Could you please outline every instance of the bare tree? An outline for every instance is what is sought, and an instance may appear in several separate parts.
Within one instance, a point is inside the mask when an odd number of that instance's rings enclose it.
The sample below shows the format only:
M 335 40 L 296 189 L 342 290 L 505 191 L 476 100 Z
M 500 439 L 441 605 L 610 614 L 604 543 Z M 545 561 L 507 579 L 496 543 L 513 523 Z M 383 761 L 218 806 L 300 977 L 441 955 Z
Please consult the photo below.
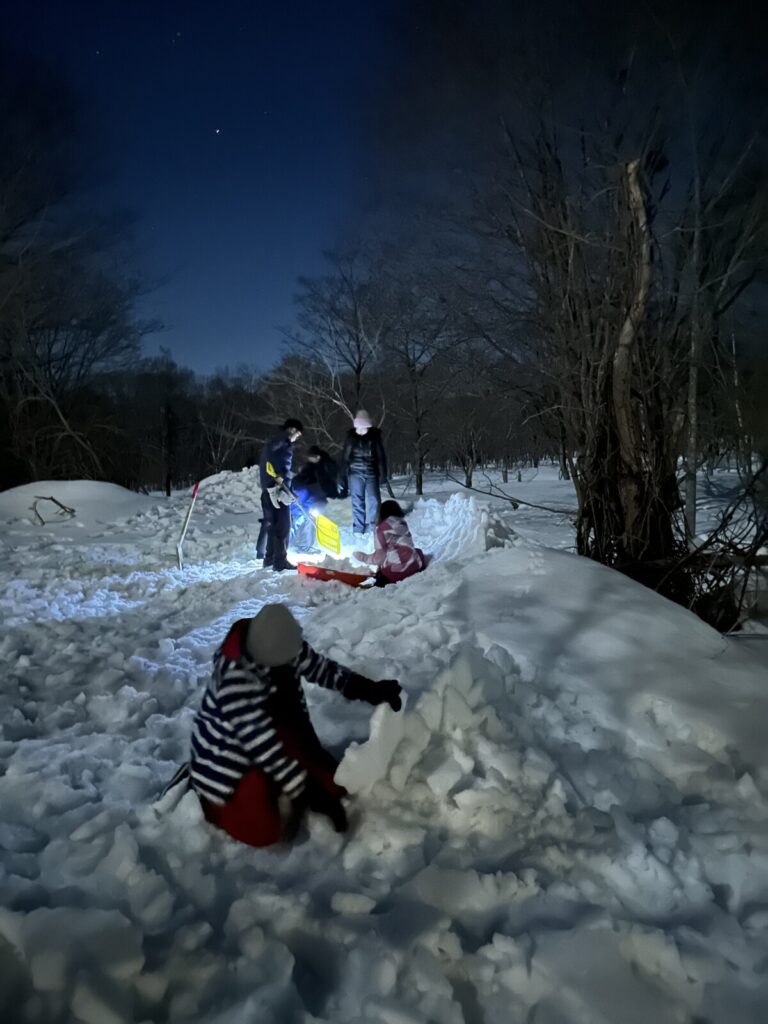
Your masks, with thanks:
M 17 59 L 3 51 L 0 55 L 0 91 L 5 98 L 0 113 L 0 388 L 6 444 L 16 457 L 16 476 L 66 475 L 105 476 L 103 440 L 115 427 L 99 387 L 99 376 L 122 367 L 137 354 L 140 337 L 150 326 L 138 323 L 132 314 L 137 285 L 108 269 L 109 245 L 115 238 L 73 205 L 88 159 L 94 156 L 80 107 L 67 87 L 44 69 Z
M 341 409 L 349 418 L 366 398 L 366 383 L 379 355 L 381 347 L 391 329 L 395 312 L 385 288 L 385 280 L 367 255 L 361 253 L 345 254 L 329 254 L 332 272 L 318 279 L 301 278 L 297 301 L 299 330 L 288 334 L 289 352 L 307 360 L 310 365 L 320 371 L 317 381 L 322 381 L 325 401 Z
M 33 477 L 76 473 L 104 478 L 105 470 L 96 441 L 102 431 L 115 428 L 98 414 L 103 411 L 93 397 L 98 376 L 121 368 L 137 356 L 143 327 L 132 316 L 133 288 L 119 284 L 97 271 L 71 263 L 71 252 L 61 257 L 37 258 L 33 275 L 19 287 L 14 301 L 7 306 L 1 327 L 2 363 L 0 394 L 8 412 L 12 448 Z
M 345 402 L 337 401 L 335 396 L 345 393 L 348 385 L 347 376 L 342 373 L 336 376 L 330 375 L 323 364 L 304 355 L 289 353 L 283 357 L 276 367 L 267 375 L 265 382 L 265 394 L 272 413 L 272 421 L 276 424 L 285 419 L 287 415 L 298 415 L 317 443 L 335 449 L 340 447 L 339 440 L 348 423 L 350 415 Z
M 765 141 L 766 82 L 756 35 L 745 42 L 745 25 L 758 26 L 745 4 L 706 6 L 694 25 L 681 8 L 651 1 L 613 9 L 589 0 L 568 9 L 557 6 L 558 34 L 551 33 L 552 5 L 522 10 L 498 0 L 481 0 L 470 7 L 455 0 L 416 0 L 408 7 L 410 60 L 400 69 L 381 121 L 390 131 L 381 161 L 391 176 L 404 164 L 403 193 L 417 197 L 435 249 L 454 273 L 455 322 L 504 369 L 508 395 L 520 410 L 517 443 L 534 424 L 541 430 L 523 443 L 536 451 L 551 450 L 574 481 L 578 497 L 577 544 L 579 552 L 621 569 L 688 605 L 701 594 L 702 568 L 686 556 L 694 525 L 694 474 L 702 450 L 703 422 L 714 426 L 715 392 L 725 364 L 726 323 L 740 316 L 766 256 Z M 689 490 L 687 529 L 678 477 L 680 456 L 686 453 Z M 738 78 L 732 74 L 734 45 L 749 53 Z
M 467 375 L 468 362 L 464 348 L 466 340 L 452 316 L 450 305 L 441 293 L 438 281 L 411 276 L 402 280 L 399 289 L 392 288 L 391 293 L 399 311 L 381 353 L 381 372 L 385 393 L 389 394 L 388 406 L 396 420 L 405 427 L 410 437 L 412 462 L 416 493 L 422 495 L 426 461 L 434 442 L 431 420 L 436 409 L 460 384 L 460 379 Z
M 254 441 L 253 432 L 253 422 L 264 415 L 265 405 L 261 381 L 255 379 L 246 369 L 234 375 L 222 370 L 204 382 L 197 405 L 197 411 L 206 471 L 215 473 L 241 465 L 249 443 Z

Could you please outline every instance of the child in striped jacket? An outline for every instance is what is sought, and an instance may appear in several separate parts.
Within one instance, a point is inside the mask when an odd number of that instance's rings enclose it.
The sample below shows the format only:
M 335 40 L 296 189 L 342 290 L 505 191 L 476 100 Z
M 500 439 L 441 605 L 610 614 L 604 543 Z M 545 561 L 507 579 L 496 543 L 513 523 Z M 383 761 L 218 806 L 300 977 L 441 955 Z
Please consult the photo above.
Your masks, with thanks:
M 347 829 L 347 819 L 341 799 L 347 792 L 332 779 L 339 762 L 322 747 L 311 723 L 301 684 L 302 680 L 338 691 L 347 699 L 365 701 L 373 705 L 388 702 L 394 711 L 401 709 L 400 686 L 394 679 L 375 683 L 319 654 L 303 640 L 299 624 L 284 604 L 268 604 L 253 618 L 236 621 L 214 657 L 214 671 L 193 726 L 189 778 L 200 799 L 206 818 L 238 840 L 259 847 L 293 837 L 307 809 L 327 815 L 338 832 Z M 281 813 L 280 796 L 288 806 L 285 814 Z

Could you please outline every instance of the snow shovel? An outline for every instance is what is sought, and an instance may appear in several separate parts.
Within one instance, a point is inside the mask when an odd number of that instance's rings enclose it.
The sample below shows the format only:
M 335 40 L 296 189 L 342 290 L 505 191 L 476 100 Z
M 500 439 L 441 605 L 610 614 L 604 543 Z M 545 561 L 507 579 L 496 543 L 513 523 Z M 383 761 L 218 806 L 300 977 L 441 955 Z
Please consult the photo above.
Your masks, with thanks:
M 183 544 L 189 524 L 196 499 L 197 499 L 199 487 L 199 481 L 194 484 L 190 505 L 185 517 L 181 533 L 176 547 L 178 568 L 183 569 L 183 556 L 182 552 Z
M 338 555 L 341 551 L 341 541 L 339 528 L 331 519 L 313 510 L 303 509 L 315 523 L 317 541 L 320 547 L 330 552 Z M 304 508 L 294 492 L 285 482 L 281 485 L 292 498 L 300 507 Z M 266 465 L 267 474 L 273 479 L 277 479 L 277 474 L 272 463 L 268 461 Z

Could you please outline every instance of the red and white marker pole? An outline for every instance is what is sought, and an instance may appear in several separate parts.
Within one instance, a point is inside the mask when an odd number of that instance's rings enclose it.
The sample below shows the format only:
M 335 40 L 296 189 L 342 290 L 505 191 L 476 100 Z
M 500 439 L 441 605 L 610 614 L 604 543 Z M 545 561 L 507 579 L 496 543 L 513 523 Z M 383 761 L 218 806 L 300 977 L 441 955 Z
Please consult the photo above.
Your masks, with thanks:
M 193 486 L 191 501 L 185 517 L 180 536 L 176 547 L 178 568 L 183 569 L 183 553 L 182 555 L 183 544 L 187 531 L 199 489 L 199 481 Z

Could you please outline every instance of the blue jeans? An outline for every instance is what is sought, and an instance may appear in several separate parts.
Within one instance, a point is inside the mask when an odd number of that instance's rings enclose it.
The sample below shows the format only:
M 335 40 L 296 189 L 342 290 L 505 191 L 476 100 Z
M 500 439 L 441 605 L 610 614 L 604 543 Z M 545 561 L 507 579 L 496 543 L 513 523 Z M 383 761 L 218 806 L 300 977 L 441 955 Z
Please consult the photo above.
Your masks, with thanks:
M 298 551 L 310 551 L 315 545 L 316 531 L 314 521 L 309 514 L 309 510 L 320 512 L 325 508 L 327 501 L 314 500 L 305 492 L 297 490 L 298 503 L 294 503 L 291 507 L 291 545 Z
M 355 534 L 363 534 L 368 530 L 373 530 L 377 523 L 380 501 L 380 489 L 378 477 L 367 476 L 354 474 L 349 476 L 349 489 L 352 506 L 353 518 L 353 530 Z

